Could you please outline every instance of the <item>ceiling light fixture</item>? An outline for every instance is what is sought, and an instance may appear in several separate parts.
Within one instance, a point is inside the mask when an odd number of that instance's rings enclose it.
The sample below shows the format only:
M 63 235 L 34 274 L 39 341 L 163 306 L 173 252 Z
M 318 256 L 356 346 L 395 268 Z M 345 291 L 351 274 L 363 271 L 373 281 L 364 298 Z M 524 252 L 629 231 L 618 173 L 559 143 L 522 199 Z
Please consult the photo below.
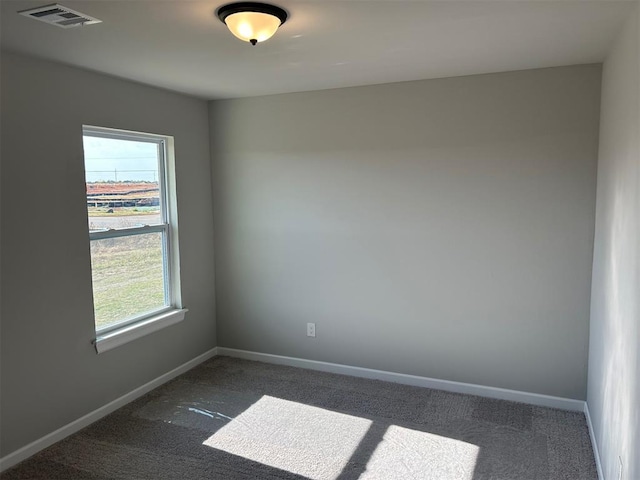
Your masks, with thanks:
M 287 12 L 282 8 L 268 4 L 252 2 L 239 2 L 222 6 L 216 12 L 218 17 L 229 29 L 234 36 L 253 45 L 259 42 L 262 42 L 272 37 L 280 26 L 287 20 Z

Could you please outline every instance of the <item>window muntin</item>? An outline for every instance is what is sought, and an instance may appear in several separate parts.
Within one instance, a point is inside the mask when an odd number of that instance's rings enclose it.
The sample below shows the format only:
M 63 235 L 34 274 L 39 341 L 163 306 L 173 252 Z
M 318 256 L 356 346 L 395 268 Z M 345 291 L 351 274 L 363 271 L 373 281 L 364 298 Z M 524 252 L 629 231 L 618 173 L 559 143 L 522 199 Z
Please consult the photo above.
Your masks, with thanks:
M 92 278 L 96 332 L 104 333 L 149 318 L 174 307 L 175 302 L 171 290 L 170 213 L 167 200 L 167 137 L 93 127 L 83 127 L 88 226 L 91 245 Z

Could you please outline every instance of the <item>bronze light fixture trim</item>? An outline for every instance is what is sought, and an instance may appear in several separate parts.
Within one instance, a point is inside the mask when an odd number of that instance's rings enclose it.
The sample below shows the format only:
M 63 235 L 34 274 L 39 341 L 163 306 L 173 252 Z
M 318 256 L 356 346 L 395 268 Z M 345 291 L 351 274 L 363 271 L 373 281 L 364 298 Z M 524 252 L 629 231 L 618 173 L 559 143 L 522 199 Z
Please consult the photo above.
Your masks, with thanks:
M 288 15 L 284 9 L 273 5 L 255 2 L 237 2 L 222 6 L 217 10 L 216 14 L 221 21 L 228 27 L 232 34 L 243 41 L 247 41 L 253 45 L 271 38 L 280 26 L 286 22 Z

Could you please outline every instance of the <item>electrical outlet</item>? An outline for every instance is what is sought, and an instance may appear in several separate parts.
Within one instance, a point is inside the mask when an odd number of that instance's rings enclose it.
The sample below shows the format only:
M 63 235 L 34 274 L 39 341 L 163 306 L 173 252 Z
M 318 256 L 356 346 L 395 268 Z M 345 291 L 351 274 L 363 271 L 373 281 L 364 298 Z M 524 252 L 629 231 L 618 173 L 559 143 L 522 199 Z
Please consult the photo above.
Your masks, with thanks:
M 315 337 L 316 335 L 316 328 L 315 323 L 307 323 L 307 336 L 310 337 Z
M 622 480 L 623 478 L 623 465 L 622 458 L 623 457 L 619 456 L 619 469 L 618 480 Z

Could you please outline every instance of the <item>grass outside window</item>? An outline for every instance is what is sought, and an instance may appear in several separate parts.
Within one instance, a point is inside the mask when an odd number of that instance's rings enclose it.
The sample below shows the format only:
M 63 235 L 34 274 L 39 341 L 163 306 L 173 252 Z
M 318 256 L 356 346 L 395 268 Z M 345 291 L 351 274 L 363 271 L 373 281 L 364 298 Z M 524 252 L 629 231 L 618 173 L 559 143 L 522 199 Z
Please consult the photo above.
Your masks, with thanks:
M 151 233 L 124 237 L 95 240 L 91 241 L 92 273 L 96 330 L 137 315 L 141 312 L 149 312 L 163 308 L 165 304 L 162 233 Z

